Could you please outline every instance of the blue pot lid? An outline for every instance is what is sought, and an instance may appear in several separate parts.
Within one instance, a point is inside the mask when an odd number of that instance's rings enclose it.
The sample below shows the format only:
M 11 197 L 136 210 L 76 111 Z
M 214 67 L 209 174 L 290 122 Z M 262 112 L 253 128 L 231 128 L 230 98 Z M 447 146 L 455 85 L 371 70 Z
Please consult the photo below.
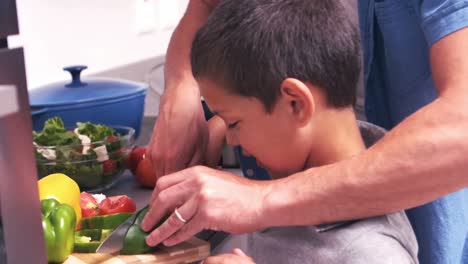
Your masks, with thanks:
M 30 101 L 31 107 L 34 107 L 68 105 L 78 104 L 90 102 L 105 101 L 118 98 L 131 96 L 139 94 L 145 94 L 148 87 L 148 84 L 122 80 L 98 78 L 90 80 L 86 79 L 81 81 L 81 72 L 88 67 L 86 66 L 71 66 L 63 68 L 63 69 L 71 74 L 73 80 L 66 82 L 60 82 L 40 87 L 29 92 Z

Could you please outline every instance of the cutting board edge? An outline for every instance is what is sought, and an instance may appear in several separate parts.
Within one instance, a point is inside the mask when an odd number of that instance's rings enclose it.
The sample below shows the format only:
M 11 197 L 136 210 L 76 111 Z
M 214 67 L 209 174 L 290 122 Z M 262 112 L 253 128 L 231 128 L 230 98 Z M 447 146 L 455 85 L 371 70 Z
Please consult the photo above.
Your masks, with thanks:
M 113 264 L 132 263 L 136 264 L 145 263 L 166 264 L 185 263 L 191 263 L 202 260 L 210 255 L 211 247 L 209 242 L 194 237 L 189 240 L 181 244 L 176 246 L 176 250 L 171 252 L 170 248 L 166 251 L 160 252 L 156 252 L 152 254 L 132 255 L 119 255 L 97 254 L 89 253 L 91 254 L 78 253 L 74 253 L 62 264 Z M 177 251 L 183 252 L 181 254 Z

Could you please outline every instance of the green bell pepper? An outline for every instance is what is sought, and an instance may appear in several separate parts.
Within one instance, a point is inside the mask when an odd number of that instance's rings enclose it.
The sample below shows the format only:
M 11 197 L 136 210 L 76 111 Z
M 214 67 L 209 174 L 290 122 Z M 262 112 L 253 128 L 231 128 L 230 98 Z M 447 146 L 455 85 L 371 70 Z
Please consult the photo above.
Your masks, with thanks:
M 116 228 L 134 214 L 130 213 L 117 213 L 114 214 L 98 216 L 82 218 L 80 222 L 80 231 L 75 232 L 75 241 L 74 252 L 81 253 L 95 253 L 97 249 L 104 239 Z
M 74 252 L 81 253 L 96 253 L 97 249 L 102 242 L 113 230 L 109 229 L 86 229 L 75 232 Z
M 70 206 L 66 204 L 62 204 L 55 199 L 51 198 L 52 199 L 45 199 L 41 201 L 42 223 L 46 245 L 48 261 L 54 263 L 59 263 L 65 261 L 69 255 L 73 252 L 74 242 L 74 233 L 76 225 L 76 215 L 74 209 Z
M 138 212 L 134 222 L 128 229 L 124 238 L 124 242 L 123 247 L 120 253 L 124 255 L 143 254 L 153 251 L 157 247 L 151 247 L 146 244 L 146 237 L 155 229 L 163 223 L 167 219 L 169 215 L 165 217 L 149 232 L 145 232 L 140 228 L 141 223 L 149 210 L 148 206 L 145 207 Z

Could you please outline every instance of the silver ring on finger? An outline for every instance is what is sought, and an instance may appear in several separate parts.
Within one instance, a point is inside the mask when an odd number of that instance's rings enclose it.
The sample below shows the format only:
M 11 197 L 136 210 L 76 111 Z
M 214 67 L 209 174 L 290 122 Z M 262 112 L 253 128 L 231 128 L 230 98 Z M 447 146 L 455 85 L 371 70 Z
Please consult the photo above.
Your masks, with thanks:
M 178 212 L 178 208 L 177 207 L 174 211 L 175 214 L 178 219 L 185 224 L 187 221 L 187 220 L 183 218 L 181 214 Z

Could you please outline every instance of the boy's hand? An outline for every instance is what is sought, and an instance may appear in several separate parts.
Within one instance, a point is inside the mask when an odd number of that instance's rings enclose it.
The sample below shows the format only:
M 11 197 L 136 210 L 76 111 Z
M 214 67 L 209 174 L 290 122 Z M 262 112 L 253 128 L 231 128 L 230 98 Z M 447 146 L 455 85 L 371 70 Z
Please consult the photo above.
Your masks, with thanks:
M 253 259 L 245 254 L 241 249 L 235 248 L 232 253 L 223 254 L 215 256 L 211 256 L 206 259 L 201 263 L 206 264 L 253 264 L 255 263 Z

